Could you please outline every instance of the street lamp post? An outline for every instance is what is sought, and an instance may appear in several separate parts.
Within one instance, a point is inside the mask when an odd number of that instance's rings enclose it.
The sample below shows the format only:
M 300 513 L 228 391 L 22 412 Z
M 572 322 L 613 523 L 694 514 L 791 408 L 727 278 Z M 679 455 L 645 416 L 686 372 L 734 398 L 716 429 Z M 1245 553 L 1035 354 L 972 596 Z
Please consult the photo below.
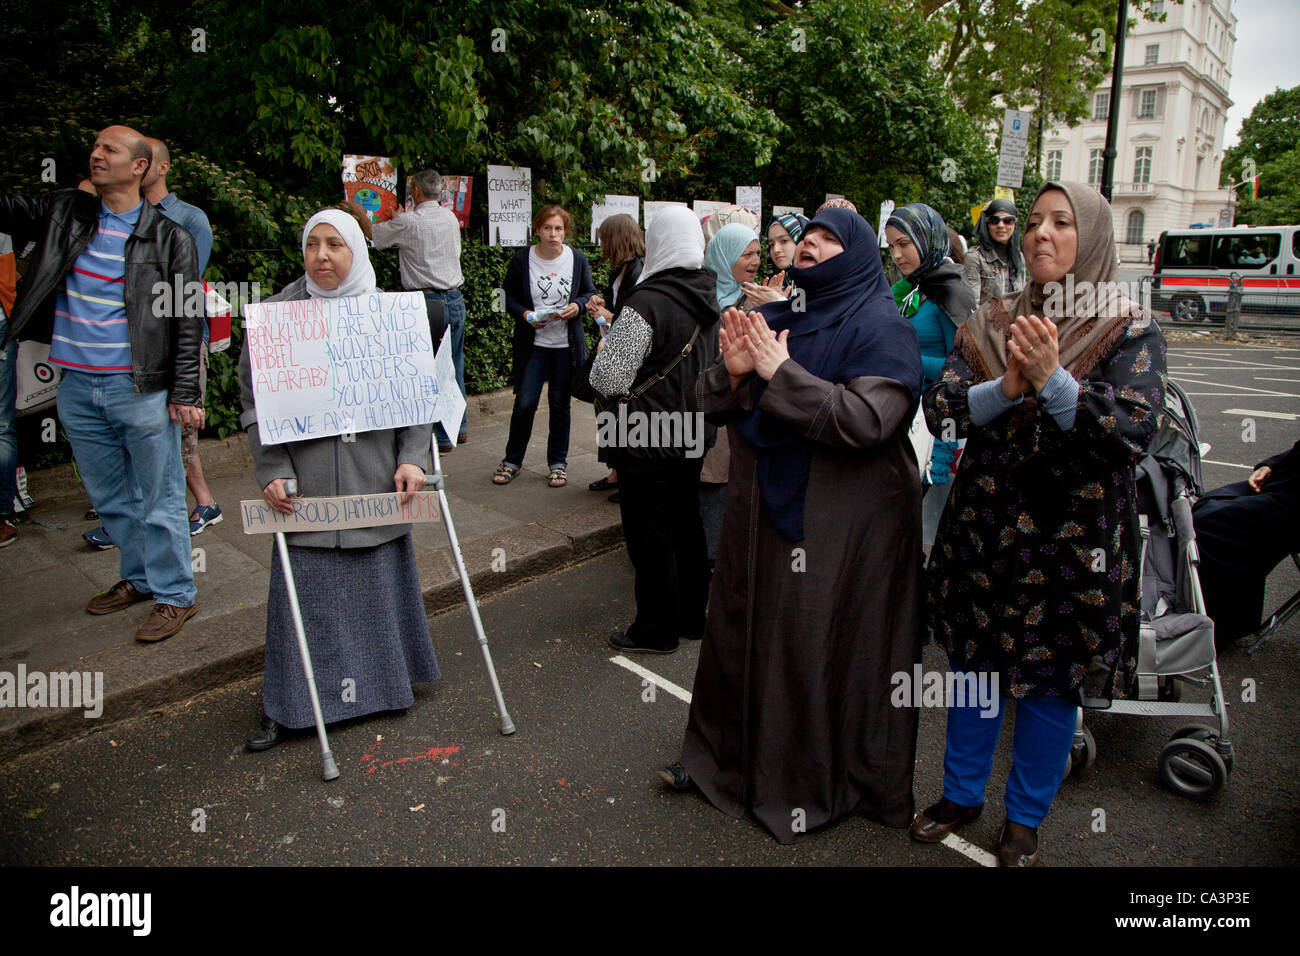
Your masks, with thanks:
M 1120 0 L 1119 4 L 1108 117 L 1107 136 L 1104 152 L 1100 191 L 1108 202 L 1112 200 L 1115 163 L 1117 152 L 1116 142 L 1118 131 L 1119 104 L 1122 82 L 1125 39 L 1127 28 L 1127 0 Z

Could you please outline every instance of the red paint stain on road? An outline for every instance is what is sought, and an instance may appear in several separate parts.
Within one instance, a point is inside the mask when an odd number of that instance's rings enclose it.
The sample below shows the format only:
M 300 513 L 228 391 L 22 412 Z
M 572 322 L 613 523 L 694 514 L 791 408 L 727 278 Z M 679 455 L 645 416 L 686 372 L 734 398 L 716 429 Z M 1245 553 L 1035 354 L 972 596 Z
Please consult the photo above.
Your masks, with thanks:
M 373 763 L 365 769 L 367 774 L 371 774 L 384 767 L 411 762 L 424 761 L 444 760 L 452 755 L 459 753 L 460 747 L 452 745 L 447 747 L 432 747 L 420 753 L 407 757 L 403 757 L 377 764 Z M 361 760 L 374 760 L 373 755 L 363 754 Z M 451 763 L 452 766 L 460 766 L 456 763 Z

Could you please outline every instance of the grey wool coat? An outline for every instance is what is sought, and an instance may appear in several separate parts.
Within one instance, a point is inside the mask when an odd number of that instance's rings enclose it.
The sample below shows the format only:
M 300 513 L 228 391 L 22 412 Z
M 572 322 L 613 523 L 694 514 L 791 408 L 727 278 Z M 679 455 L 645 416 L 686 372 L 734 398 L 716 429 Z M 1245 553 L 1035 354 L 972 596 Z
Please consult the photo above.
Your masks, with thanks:
M 394 474 L 399 464 L 412 464 L 427 471 L 433 425 L 429 424 L 357 433 L 351 441 L 331 437 L 264 446 L 259 438 L 253 390 L 248 342 L 245 336 L 238 369 L 242 406 L 241 424 L 247 429 L 249 450 L 254 462 L 259 491 L 278 478 L 296 478 L 300 495 L 307 497 L 394 492 Z M 374 547 L 409 533 L 409 523 L 371 528 L 336 531 L 288 533 L 288 544 L 299 547 L 338 548 Z M 303 276 L 266 301 L 291 301 L 309 298 Z

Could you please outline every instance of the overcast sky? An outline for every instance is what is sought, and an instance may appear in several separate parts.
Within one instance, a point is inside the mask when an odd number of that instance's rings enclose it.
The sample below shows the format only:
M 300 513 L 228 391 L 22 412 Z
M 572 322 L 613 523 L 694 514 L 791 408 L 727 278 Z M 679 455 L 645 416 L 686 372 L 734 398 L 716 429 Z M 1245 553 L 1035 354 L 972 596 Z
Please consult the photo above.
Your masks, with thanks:
M 1235 0 L 1231 9 L 1238 19 L 1236 44 L 1231 69 L 1229 96 L 1234 104 L 1229 111 L 1225 136 L 1225 147 L 1236 144 L 1242 123 L 1258 102 L 1278 87 L 1285 89 L 1300 85 L 1300 51 L 1296 48 L 1300 35 L 1300 0 Z

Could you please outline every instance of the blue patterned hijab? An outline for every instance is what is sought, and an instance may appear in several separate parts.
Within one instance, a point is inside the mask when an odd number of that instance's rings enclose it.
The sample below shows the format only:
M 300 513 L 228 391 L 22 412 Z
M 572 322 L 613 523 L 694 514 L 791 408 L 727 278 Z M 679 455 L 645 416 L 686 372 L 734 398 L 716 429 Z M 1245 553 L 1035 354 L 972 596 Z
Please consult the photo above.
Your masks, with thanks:
M 842 208 L 828 208 L 809 221 L 805 231 L 819 225 L 837 236 L 845 251 L 808 268 L 789 270 L 803 296 L 764 305 L 759 310 L 773 331 L 789 330 L 788 347 L 792 360 L 812 374 L 831 383 L 843 384 L 862 376 L 886 377 L 902 383 L 919 400 L 922 381 L 919 342 L 912 324 L 900 315 L 881 266 L 878 241 L 873 229 L 860 215 Z M 768 383 L 758 379 L 753 412 L 738 421 L 737 430 L 757 451 L 759 485 L 764 504 L 778 530 L 791 541 L 802 540 L 805 497 L 815 443 L 803 437 L 803 429 L 763 414 L 757 404 Z

